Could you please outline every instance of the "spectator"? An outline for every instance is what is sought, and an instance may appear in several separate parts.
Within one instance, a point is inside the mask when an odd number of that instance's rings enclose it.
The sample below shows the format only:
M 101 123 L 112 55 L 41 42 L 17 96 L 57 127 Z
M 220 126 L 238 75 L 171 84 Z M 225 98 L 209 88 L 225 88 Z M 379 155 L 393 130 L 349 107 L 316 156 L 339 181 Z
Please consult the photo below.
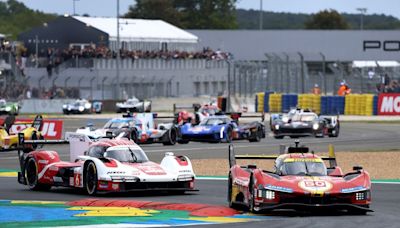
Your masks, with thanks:
M 340 84 L 340 86 L 337 92 L 337 93 L 339 96 L 343 96 L 347 95 L 351 93 L 351 90 L 347 84 L 343 81 Z
M 321 90 L 318 84 L 315 84 L 313 90 L 312 88 L 312 93 L 316 95 L 320 95 L 321 94 Z

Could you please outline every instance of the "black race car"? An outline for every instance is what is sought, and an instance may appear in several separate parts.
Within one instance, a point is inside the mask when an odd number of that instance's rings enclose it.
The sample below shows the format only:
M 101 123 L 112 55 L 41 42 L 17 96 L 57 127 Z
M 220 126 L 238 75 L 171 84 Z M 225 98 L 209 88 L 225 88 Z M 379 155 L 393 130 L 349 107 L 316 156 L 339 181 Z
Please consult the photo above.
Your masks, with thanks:
M 322 137 L 326 136 L 333 137 L 338 137 L 340 129 L 340 124 L 339 120 L 337 116 L 319 116 L 315 113 L 307 110 L 300 110 L 289 115 L 282 115 L 276 116 L 271 119 L 271 129 L 276 139 L 281 139 L 285 136 L 288 136 L 292 138 L 295 138 L 307 136 Z

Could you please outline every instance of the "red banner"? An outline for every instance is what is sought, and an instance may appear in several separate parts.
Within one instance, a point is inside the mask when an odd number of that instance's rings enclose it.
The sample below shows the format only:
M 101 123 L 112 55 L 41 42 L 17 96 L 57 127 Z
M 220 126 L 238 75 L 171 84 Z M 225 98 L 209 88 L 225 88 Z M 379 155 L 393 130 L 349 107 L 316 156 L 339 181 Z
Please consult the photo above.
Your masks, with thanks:
M 45 139 L 61 139 L 62 137 L 63 125 L 63 120 L 44 119 L 43 122 L 42 128 L 40 130 L 43 135 Z M 11 126 L 9 134 L 15 134 L 24 129 L 30 126 L 31 126 L 33 120 L 31 119 L 21 118 L 17 118 L 12 126 Z M 0 119 L 0 124 L 2 125 L 4 121 L 4 119 Z
M 381 94 L 379 95 L 378 106 L 378 115 L 400 115 L 400 93 L 387 93 L 385 94 Z

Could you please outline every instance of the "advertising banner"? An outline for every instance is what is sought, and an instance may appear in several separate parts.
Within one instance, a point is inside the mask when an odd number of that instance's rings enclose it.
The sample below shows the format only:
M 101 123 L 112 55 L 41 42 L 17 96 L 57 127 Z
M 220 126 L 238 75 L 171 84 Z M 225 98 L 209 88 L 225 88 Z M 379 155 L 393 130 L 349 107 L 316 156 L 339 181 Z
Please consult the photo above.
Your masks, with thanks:
M 400 93 L 384 93 L 379 95 L 378 106 L 378 115 L 400 115 Z
M 40 130 L 43 135 L 45 139 L 61 139 L 62 137 L 63 125 L 63 120 L 45 119 L 44 118 L 42 127 Z M 10 128 L 9 133 L 12 134 L 16 134 L 26 128 L 31 126 L 33 121 L 33 119 L 21 118 L 17 118 L 14 123 Z M 0 119 L 0 124 L 2 125 L 4 121 L 4 119 Z

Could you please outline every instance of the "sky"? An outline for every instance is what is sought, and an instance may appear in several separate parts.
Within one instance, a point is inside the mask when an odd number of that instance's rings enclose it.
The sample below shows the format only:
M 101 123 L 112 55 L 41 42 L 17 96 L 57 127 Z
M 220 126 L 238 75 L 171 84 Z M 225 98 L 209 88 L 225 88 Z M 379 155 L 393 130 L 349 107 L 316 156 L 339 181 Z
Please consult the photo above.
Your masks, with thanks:
M 263 9 L 266 11 L 281 12 L 304 13 L 315 13 L 321 10 L 328 9 L 334 9 L 340 12 L 351 13 L 358 13 L 357 8 L 367 8 L 367 14 L 383 14 L 395 16 L 400 19 L 400 0 L 263 0 Z M 86 13 L 92 16 L 97 16 L 116 17 L 116 0 L 19 0 L 30 8 L 39 10 L 47 13 L 68 14 L 73 14 L 73 3 L 75 3 L 76 14 L 80 14 L 81 15 Z M 238 0 L 237 8 L 248 9 L 260 9 L 260 0 Z M 120 0 L 120 14 L 124 14 L 128 11 L 129 5 L 132 5 L 136 1 L 132 0 Z

